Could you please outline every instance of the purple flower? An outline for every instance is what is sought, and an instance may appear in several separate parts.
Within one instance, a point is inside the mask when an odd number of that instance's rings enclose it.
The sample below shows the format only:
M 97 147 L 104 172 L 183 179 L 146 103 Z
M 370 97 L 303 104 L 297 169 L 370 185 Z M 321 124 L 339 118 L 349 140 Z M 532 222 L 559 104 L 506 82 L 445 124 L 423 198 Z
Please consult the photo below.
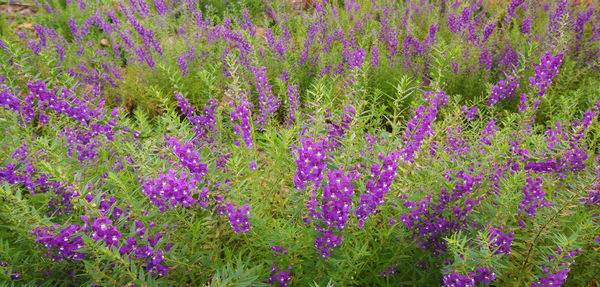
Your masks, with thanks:
M 271 117 L 278 108 L 280 103 L 279 100 L 274 97 L 271 90 L 271 87 L 267 80 L 266 75 L 266 67 L 262 66 L 259 68 L 252 67 L 252 71 L 255 77 L 256 88 L 258 92 L 259 104 L 259 108 L 261 112 L 261 117 L 257 120 L 257 124 L 260 129 L 264 128 L 265 122 L 269 117 Z
M 389 267 L 383 269 L 380 273 L 381 276 L 389 278 L 389 277 L 393 277 L 396 271 L 398 266 L 396 262 L 394 265 L 390 265 Z
M 506 79 L 497 83 L 496 85 L 492 86 L 491 90 L 490 97 L 487 104 L 491 106 L 497 103 L 500 99 L 504 99 L 512 96 L 515 91 L 519 88 L 519 81 L 512 76 L 510 74 Z
M 295 152 L 297 156 L 296 161 L 297 168 L 296 171 L 296 175 L 294 178 L 294 183 L 297 189 L 304 190 L 311 183 L 313 183 L 313 188 L 318 188 L 318 187 L 323 176 L 323 171 L 326 167 L 327 155 L 322 141 L 315 142 L 315 140 L 308 138 L 301 138 L 300 141 L 301 146 L 296 148 Z
M 342 235 L 334 235 L 332 230 L 322 230 L 322 235 L 315 238 L 314 246 L 322 257 L 323 258 L 327 258 L 331 256 L 330 249 L 341 245 L 342 239 Z
M 268 283 L 271 284 L 277 283 L 279 287 L 287 287 L 291 279 L 290 274 L 291 276 L 292 265 L 288 265 L 288 271 L 280 271 L 275 263 L 272 263 L 272 267 Z
M 525 15 L 524 17 L 521 28 L 521 33 L 524 34 L 529 34 L 531 31 L 532 18 L 531 16 L 527 16 L 525 19 Z
M 97 240 L 95 241 L 102 240 L 108 246 L 116 247 L 122 235 L 115 226 L 112 226 L 112 221 L 104 216 L 95 219 L 95 220 L 91 225 L 92 239 Z
M 292 85 L 288 84 L 287 86 L 288 98 L 289 105 L 287 122 L 289 126 L 290 125 L 296 121 L 296 115 L 300 106 L 299 96 L 298 91 L 298 86 L 296 85 Z
M 216 126 L 216 120 L 214 116 L 217 104 L 217 100 L 209 100 L 207 105 L 203 109 L 202 114 L 196 114 L 193 107 L 191 107 L 190 103 L 184 98 L 182 94 L 177 94 L 176 97 L 181 111 L 194 126 L 194 130 L 198 139 L 208 141 L 210 144 L 217 133 Z
M 374 67 L 378 67 L 379 65 L 379 50 L 377 46 L 373 46 L 371 52 L 371 66 Z
M 241 207 L 235 207 L 235 205 L 227 201 L 226 205 L 227 211 L 227 215 L 230 223 L 235 233 L 248 233 L 250 229 L 249 220 L 248 222 L 249 216 L 249 207 L 247 203 Z
M 282 255 L 283 254 L 288 254 L 288 252 L 284 247 L 280 246 L 273 246 L 269 249 L 275 253 L 275 257 L 278 257 Z
M 476 282 L 475 279 L 468 275 L 461 275 L 457 273 L 449 273 L 443 275 L 443 282 L 442 286 L 447 287 L 474 287 Z
M 179 205 L 186 207 L 191 207 L 197 202 L 203 207 L 207 206 L 208 190 L 206 189 L 202 189 L 197 200 L 191 196 L 197 193 L 196 186 L 196 180 L 193 176 L 188 178 L 188 173 L 185 172 L 178 175 L 176 169 L 171 169 L 165 174 L 161 174 L 155 179 L 148 179 L 142 180 L 142 191 L 150 200 L 155 206 L 159 207 L 160 211 L 164 212 L 168 206 L 170 208 L 175 208 Z
M 486 123 L 486 128 L 482 131 L 481 136 L 481 142 L 486 145 L 491 145 L 491 138 L 495 137 L 495 135 L 498 130 L 498 129 L 495 125 L 495 120 L 491 119 Z
M 321 217 L 326 225 L 331 228 L 332 227 L 338 230 L 343 230 L 346 226 L 349 214 L 352 207 L 352 198 L 354 194 L 354 188 L 351 181 L 352 180 L 350 176 L 344 174 L 344 170 L 340 169 L 327 172 L 329 185 L 324 186 L 323 190 L 321 206 Z
M 545 193 L 542 189 L 542 185 L 543 181 L 541 177 L 537 177 L 535 180 L 531 177 L 528 177 L 526 186 L 523 187 L 523 198 L 519 207 L 520 213 L 524 212 L 530 217 L 535 217 L 537 211 L 540 207 L 549 206 L 551 205 L 544 199 Z
M 36 236 L 35 241 L 41 243 L 46 247 L 49 252 L 48 255 L 51 255 L 56 260 L 82 260 L 87 255 L 77 251 L 85 247 L 81 236 L 74 236 L 82 230 L 79 224 L 69 225 L 57 232 L 57 225 L 51 227 L 37 228 L 31 231 L 31 234 Z
M 535 65 L 535 76 L 530 77 L 529 80 L 531 88 L 538 88 L 539 92 L 538 94 L 541 98 L 544 95 L 547 89 L 551 84 L 554 77 L 558 74 L 559 68 L 562 62 L 564 53 L 560 52 L 555 57 L 550 50 L 542 55 L 539 65 Z
M 487 25 L 486 25 L 484 29 L 482 38 L 481 43 L 482 44 L 486 42 L 489 38 L 495 29 L 496 28 L 496 24 L 495 23 L 491 23 Z
M 397 163 L 398 156 L 394 151 L 384 158 L 384 162 L 380 168 L 378 164 L 373 164 L 371 168 L 371 180 L 368 180 L 366 186 L 366 193 L 360 195 L 360 201 L 359 205 L 354 212 L 355 215 L 358 219 L 358 225 L 361 229 L 369 215 L 375 213 L 377 208 L 383 204 L 385 195 L 389 190 L 396 175 Z
M 179 159 L 181 165 L 187 168 L 196 176 L 198 180 L 202 179 L 207 173 L 207 164 L 201 163 L 201 153 L 196 151 L 194 145 L 190 142 L 185 142 L 182 144 L 180 144 L 178 139 L 174 137 L 169 137 L 167 136 L 166 140 L 168 145 Z
M 479 59 L 479 61 L 480 67 L 488 71 L 491 69 L 493 63 L 493 59 L 490 50 L 486 49 L 483 49 L 481 52 Z
M 567 279 L 567 275 L 571 269 L 567 267 L 574 262 L 575 257 L 581 253 L 581 249 L 577 249 L 563 250 L 562 251 L 560 247 L 556 247 L 556 254 L 552 254 L 548 255 L 548 265 L 544 264 L 542 265 L 542 269 L 545 274 L 537 279 L 539 280 L 531 285 L 533 287 L 558 286 L 562 286 L 566 279 Z M 551 266 L 556 266 L 553 268 L 548 268 Z
M 414 114 L 407 124 L 407 128 L 402 139 L 405 146 L 401 149 L 402 158 L 406 161 L 413 161 L 415 154 L 421 146 L 424 139 L 432 134 L 433 134 L 432 127 L 433 123 L 436 119 L 439 107 L 447 104 L 448 96 L 442 91 L 437 92 L 425 92 L 425 99 L 429 105 L 427 106 L 422 105 L 414 110 Z
M 239 105 L 235 105 L 231 101 L 230 105 L 233 109 L 230 114 L 231 120 L 233 127 L 234 133 L 241 136 L 246 148 L 251 150 L 253 147 L 252 130 L 251 121 L 252 121 L 250 109 L 250 104 L 246 98 L 241 97 Z M 237 139 L 233 139 L 234 143 L 238 146 L 241 146 Z
M 496 228 L 491 226 L 488 230 L 490 237 L 489 237 L 491 244 L 491 249 L 495 250 L 494 254 L 503 254 L 510 255 L 511 245 L 514 239 L 514 232 L 507 233 L 503 233 L 503 228 Z
M 465 118 L 467 121 L 471 121 L 478 112 L 478 107 L 476 106 L 472 106 L 468 111 L 466 106 L 462 106 L 462 110 L 463 114 L 466 114 Z

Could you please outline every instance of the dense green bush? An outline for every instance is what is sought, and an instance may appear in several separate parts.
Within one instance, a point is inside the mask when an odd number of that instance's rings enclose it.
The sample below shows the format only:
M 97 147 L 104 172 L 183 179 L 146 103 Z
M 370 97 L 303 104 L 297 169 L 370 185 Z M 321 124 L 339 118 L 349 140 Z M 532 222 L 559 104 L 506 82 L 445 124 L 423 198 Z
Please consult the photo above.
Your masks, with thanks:
M 285 1 L 77 1 L 38 3 L 35 15 L 27 18 L 14 15 L 0 23 L 0 148 L 0 283 L 9 286 L 205 286 L 379 286 L 524 286 L 597 286 L 600 267 L 600 225 L 599 88 L 600 15 L 597 0 L 588 5 L 568 5 L 567 1 L 513 1 L 505 6 L 484 1 L 343 1 L 292 3 Z

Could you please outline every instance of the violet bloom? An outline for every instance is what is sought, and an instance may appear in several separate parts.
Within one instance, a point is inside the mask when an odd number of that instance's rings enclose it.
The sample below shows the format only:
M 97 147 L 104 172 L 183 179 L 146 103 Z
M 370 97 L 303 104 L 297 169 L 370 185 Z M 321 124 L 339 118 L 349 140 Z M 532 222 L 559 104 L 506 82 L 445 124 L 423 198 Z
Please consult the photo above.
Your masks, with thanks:
M 515 15 L 516 9 L 526 1 L 524 0 L 513 0 L 508 4 L 506 17 L 505 18 L 505 26 L 507 26 L 509 25 L 511 20 Z
M 267 80 L 266 75 L 266 67 L 262 66 L 258 69 L 253 66 L 252 70 L 255 77 L 256 88 L 258 92 L 259 104 L 259 108 L 261 112 L 261 117 L 257 120 L 257 124 L 260 129 L 264 128 L 265 123 L 268 118 L 272 116 L 279 106 L 279 100 L 274 97 L 271 90 L 271 87 Z
M 474 287 L 476 282 L 475 279 L 468 275 L 461 275 L 457 273 L 449 273 L 443 275 L 443 279 L 442 286 L 447 287 Z
M 379 50 L 377 46 L 373 46 L 371 52 L 371 66 L 374 67 L 378 67 L 379 65 Z
M 465 114 L 465 118 L 467 121 L 471 121 L 478 112 L 478 107 L 476 106 L 472 106 L 468 111 L 466 106 L 462 106 L 462 113 Z
M 531 32 L 532 18 L 531 16 L 527 16 L 527 17 L 523 19 L 523 22 L 521 28 L 521 33 L 524 34 L 528 34 Z
M 443 277 L 443 282 L 442 286 L 447 287 L 474 287 L 477 282 L 481 282 L 487 284 L 496 279 L 496 276 L 494 272 L 488 268 L 482 267 L 467 275 L 462 275 L 456 272 L 444 274 Z
M 483 31 L 482 39 L 481 40 L 480 45 L 481 45 L 487 41 L 495 29 L 496 28 L 496 24 L 494 23 L 489 23 L 491 24 L 486 25 Z
M 581 249 L 561 250 L 561 248 L 557 247 L 556 250 L 557 253 L 548 255 L 548 264 L 543 264 L 542 269 L 545 274 L 537 279 L 539 280 L 531 285 L 532 287 L 561 286 L 566 281 L 567 275 L 571 269 L 567 267 L 573 263 L 575 258 L 581 253 Z M 551 266 L 557 266 L 553 268 Z
M 519 207 L 520 213 L 524 212 L 531 218 L 535 217 L 537 211 L 540 207 L 551 206 L 544 198 L 546 194 L 542 187 L 543 181 L 541 177 L 537 177 L 535 180 L 531 177 L 528 177 L 526 186 L 523 187 L 523 198 Z
M 216 123 L 215 112 L 217 104 L 217 101 L 213 99 L 209 100 L 207 105 L 203 108 L 202 114 L 197 114 L 194 109 L 187 100 L 182 94 L 176 94 L 177 101 L 181 111 L 194 126 L 194 131 L 198 139 L 207 141 L 208 143 L 212 142 L 213 138 L 216 133 Z
M 159 15 L 164 16 L 167 14 L 167 9 L 164 0 L 154 0 L 155 7 Z
M 289 126 L 290 125 L 296 121 L 296 115 L 300 106 L 300 104 L 298 92 L 298 86 L 296 85 L 292 85 L 288 84 L 287 87 L 289 106 L 287 122 Z
M 479 61 L 480 67 L 488 71 L 491 69 L 493 62 L 492 56 L 490 50 L 486 49 L 483 49 L 481 52 L 479 59 Z
M 104 216 L 95 219 L 95 220 L 91 225 L 92 239 L 97 241 L 102 240 L 107 247 L 116 247 L 122 235 L 115 226 L 112 226 L 112 221 Z
M 343 108 L 344 111 L 342 120 L 340 122 L 333 120 L 328 126 L 329 131 L 327 136 L 328 146 L 331 148 L 338 148 L 341 141 L 345 134 L 350 128 L 351 123 L 353 122 L 356 115 L 356 111 L 352 105 Z
M 497 83 L 496 85 L 492 86 L 491 90 L 490 97 L 487 104 L 491 106 L 497 103 L 500 99 L 504 99 L 512 96 L 515 91 L 519 88 L 519 81 L 510 74 L 506 79 Z
M 292 265 L 287 266 L 288 271 L 280 271 L 275 263 L 272 263 L 272 268 L 270 272 L 270 275 L 268 283 L 273 285 L 276 281 L 278 284 L 278 286 L 283 287 L 287 287 L 291 279 L 290 274 L 291 276 Z
M 538 94 L 541 98 L 544 95 L 547 89 L 551 84 L 554 77 L 558 74 L 559 68 L 562 62 L 564 53 L 560 52 L 555 57 L 550 50 L 542 55 L 539 65 L 535 65 L 535 76 L 529 77 L 530 87 L 533 88 L 538 88 L 539 92 Z
M 520 99 L 519 108 L 519 112 L 525 112 L 523 111 L 527 110 L 527 98 L 526 94 L 522 93 L 521 92 Z
M 371 168 L 371 179 L 367 181 L 366 188 L 366 193 L 360 195 L 360 201 L 359 205 L 354 212 L 355 215 L 358 219 L 358 224 L 359 228 L 363 228 L 363 225 L 369 215 L 374 214 L 377 208 L 384 203 L 384 197 L 389 190 L 396 175 L 398 155 L 393 152 L 384 158 L 384 162 L 381 166 L 381 169 L 378 164 L 373 164 Z
M 394 265 L 390 265 L 389 267 L 383 269 L 380 273 L 381 276 L 389 278 L 394 276 L 394 275 L 396 271 L 398 266 L 396 262 Z
M 481 136 L 481 142 L 486 145 L 491 145 L 491 139 L 496 136 L 495 135 L 498 130 L 498 129 L 495 125 L 495 120 L 491 119 L 486 123 L 486 128 L 482 131 Z
M 230 224 L 233 229 L 235 233 L 242 233 L 243 232 L 247 234 L 250 229 L 249 220 L 248 222 L 249 216 L 249 207 L 247 203 L 241 207 L 235 207 L 235 205 L 227 201 L 226 206 L 227 210 L 227 214 Z
M 323 258 L 327 258 L 331 256 L 331 248 L 337 247 L 337 246 L 341 245 L 342 239 L 342 235 L 334 235 L 332 230 L 322 230 L 322 235 L 315 238 L 314 246 Z
M 270 247 L 270 250 L 274 252 L 274 256 L 277 257 L 281 256 L 283 254 L 288 254 L 288 252 L 284 247 L 280 246 L 274 246 Z
M 149 197 L 150 201 L 156 206 L 159 207 L 160 212 L 164 212 L 168 206 L 170 208 L 175 208 L 179 205 L 186 207 L 191 207 L 198 201 L 192 197 L 196 192 L 196 179 L 193 177 L 188 178 L 188 173 L 182 173 L 178 175 L 176 169 L 171 169 L 165 174 L 160 174 L 157 179 L 146 179 L 142 181 L 142 193 Z M 204 207 L 207 205 L 206 201 L 208 197 L 206 189 L 203 189 L 199 195 L 198 204 Z
M 300 141 L 301 146 L 295 149 L 297 170 L 294 179 L 294 183 L 297 189 L 303 190 L 312 183 L 314 188 L 318 188 L 318 187 L 323 176 L 323 171 L 326 167 L 327 155 L 322 141 L 317 142 L 310 138 L 301 138 Z
M 344 175 L 343 169 L 328 171 L 328 185 L 324 186 L 323 190 L 321 206 L 321 215 L 324 222 L 328 227 L 332 227 L 338 230 L 343 230 L 346 226 L 349 214 L 352 207 L 352 198 L 354 194 L 354 188 L 352 184 L 351 177 L 348 175 Z
M 8 263 L 0 261 L 0 267 L 4 267 L 5 271 L 4 270 L 4 275 L 8 275 L 11 280 L 17 280 L 21 279 L 20 272 L 16 271 L 17 270 L 6 268 L 10 265 Z
M 494 254 L 503 254 L 510 255 L 511 245 L 514 239 L 514 232 L 503 233 L 503 228 L 496 228 L 492 226 L 489 229 L 491 248 L 495 250 Z
M 481 282 L 485 284 L 489 284 L 492 281 L 496 279 L 496 273 L 491 270 L 487 268 L 483 267 L 478 269 L 473 273 L 471 274 L 476 282 Z
M 252 149 L 253 145 L 251 119 L 250 104 L 246 98 L 242 97 L 238 106 L 231 102 L 230 105 L 233 109 L 230 114 L 231 122 L 233 126 L 234 133 L 242 137 L 242 141 L 243 141 L 247 149 Z M 233 140 L 237 147 L 241 145 L 237 139 L 233 139 Z
M 413 161 L 415 154 L 421 146 L 424 139 L 432 134 L 433 134 L 432 127 L 433 123 L 436 119 L 439 107 L 447 104 L 448 96 L 442 91 L 437 92 L 425 92 L 425 99 L 429 105 L 427 106 L 422 105 L 415 109 L 414 114 L 407 124 L 407 128 L 404 134 L 403 139 L 404 146 L 401 151 L 404 161 Z
M 550 19 L 548 27 L 548 34 L 552 37 L 558 37 L 563 23 L 563 19 L 566 15 L 569 19 L 567 20 L 570 21 L 571 16 L 569 11 L 568 4 L 569 1 L 565 0 L 560 0 L 554 12 L 550 14 Z M 565 23 L 568 25 L 569 23 Z
M 31 234 L 36 236 L 35 241 L 43 244 L 47 249 L 49 251 L 48 256 L 52 256 L 53 260 L 82 260 L 87 254 L 77 251 L 85 247 L 81 236 L 74 236 L 81 231 L 81 227 L 79 224 L 69 225 L 57 232 L 57 224 L 54 226 L 35 229 L 31 231 Z
M 190 142 L 185 142 L 182 144 L 180 144 L 178 139 L 174 137 L 167 137 L 167 143 L 168 145 L 179 159 L 182 166 L 186 167 L 195 175 L 200 179 L 206 175 L 207 171 L 207 164 L 202 163 L 201 160 L 202 156 L 201 153 L 196 151 L 194 145 Z

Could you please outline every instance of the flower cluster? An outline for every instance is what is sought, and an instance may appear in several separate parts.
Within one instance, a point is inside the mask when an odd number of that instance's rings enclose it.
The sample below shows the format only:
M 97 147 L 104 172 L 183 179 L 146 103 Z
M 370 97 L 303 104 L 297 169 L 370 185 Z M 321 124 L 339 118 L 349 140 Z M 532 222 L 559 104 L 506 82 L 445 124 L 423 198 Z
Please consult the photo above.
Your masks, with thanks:
M 512 96 L 515 91 L 519 88 L 519 83 L 518 79 L 510 75 L 506 79 L 497 83 L 496 85 L 492 86 L 491 90 L 490 97 L 487 104 L 491 106 L 497 103 L 500 99 L 504 99 Z
M 398 154 L 392 151 L 388 156 L 379 155 L 384 158 L 381 167 L 377 164 L 373 164 L 371 167 L 371 179 L 367 181 L 366 188 L 366 193 L 360 195 L 360 202 L 354 213 L 358 220 L 358 226 L 362 228 L 369 215 L 375 213 L 377 208 L 383 204 L 385 195 L 389 191 L 392 182 L 396 176 Z
M 210 143 L 212 139 L 216 133 L 216 120 L 214 116 L 217 104 L 217 100 L 209 100 L 207 105 L 204 108 L 202 114 L 196 114 L 194 108 L 190 104 L 186 98 L 181 94 L 176 94 L 176 96 L 180 110 L 194 126 L 194 130 L 196 134 L 197 139 L 206 141 Z
M 203 178 L 207 172 L 207 165 L 202 163 L 201 162 L 201 153 L 195 151 L 194 143 L 188 142 L 184 142 L 182 145 L 177 138 L 167 136 L 167 140 L 168 146 L 170 146 L 175 154 L 180 160 L 180 164 L 187 168 L 199 179 Z
M 531 88 L 537 88 L 539 91 L 538 95 L 541 97 L 544 95 L 547 89 L 551 84 L 553 79 L 558 73 L 559 68 L 563 60 L 564 55 L 562 52 L 553 57 L 553 52 L 549 51 L 543 54 L 540 60 L 540 64 L 535 66 L 535 76 L 530 77 L 529 80 Z
M 86 257 L 86 253 L 77 251 L 85 247 L 82 236 L 75 235 L 81 232 L 81 226 L 78 224 L 66 226 L 57 232 L 59 225 L 55 224 L 54 226 L 32 229 L 31 234 L 36 236 L 35 241 L 41 243 L 49 251 L 48 256 L 52 256 L 53 260 L 80 260 Z
M 31 92 L 31 96 L 38 100 L 38 107 L 40 107 L 42 112 L 47 107 L 59 114 L 64 114 L 81 123 L 88 123 L 93 118 L 98 119 L 103 116 L 103 112 L 104 100 L 99 100 L 97 104 L 93 102 L 92 98 L 85 99 L 81 99 L 77 97 L 75 92 L 64 87 L 60 88 L 55 91 L 50 91 L 43 81 L 34 82 L 27 83 Z
M 425 92 L 425 99 L 429 106 L 420 105 L 414 112 L 414 114 L 407 123 L 407 128 L 403 136 L 403 142 L 405 146 L 402 148 L 401 152 L 405 161 L 410 161 L 414 160 L 415 154 L 422 144 L 423 140 L 432 134 L 432 126 L 437 116 L 438 111 L 440 107 L 447 104 L 448 96 L 442 91 L 437 92 Z
M 284 247 L 280 246 L 274 246 L 270 247 L 270 250 L 274 252 L 274 256 L 277 257 L 281 256 L 283 254 L 288 254 L 288 252 Z
M 434 250 L 434 254 L 439 254 L 446 249 L 446 241 L 441 239 L 446 232 L 461 230 L 469 225 L 467 216 L 479 202 L 482 198 L 468 198 L 476 186 L 481 185 L 481 176 L 474 176 L 462 170 L 454 174 L 454 187 L 450 193 L 444 187 L 439 193 L 439 199 L 437 204 L 432 204 L 432 195 L 428 194 L 422 201 L 409 201 L 405 195 L 399 199 L 404 199 L 404 207 L 408 208 L 409 212 L 400 214 L 400 220 L 403 224 L 405 229 L 413 234 L 413 239 L 418 243 L 421 248 Z M 455 172 L 449 171 L 446 175 L 446 181 L 453 181 L 451 174 Z M 450 213 L 451 218 L 448 218 Z
M 338 122 L 339 121 L 332 121 L 328 125 L 328 146 L 332 148 L 338 148 L 340 140 L 344 137 L 345 133 L 350 129 L 350 125 L 354 120 L 356 112 L 353 106 L 351 105 L 347 107 L 344 107 L 344 111 L 342 120 Z
M 575 249 L 571 248 L 568 250 L 563 251 L 560 247 L 556 247 L 556 255 L 552 254 L 548 256 L 548 264 L 544 264 L 542 268 L 544 275 L 538 278 L 538 282 L 532 283 L 531 287 L 556 286 L 561 286 L 565 281 L 570 270 L 569 265 L 574 262 L 575 257 L 581 253 L 582 249 Z
M 298 86 L 296 85 L 292 85 L 288 84 L 287 89 L 289 105 L 287 123 L 290 124 L 294 123 L 296 120 L 296 114 L 300 105 L 298 90 Z
M 278 108 L 280 103 L 278 99 L 273 96 L 270 85 L 266 77 L 266 67 L 263 66 L 259 68 L 252 67 L 252 71 L 255 77 L 256 89 L 257 87 L 259 102 L 259 106 L 261 113 L 261 117 L 257 119 L 257 124 L 259 128 L 263 128 L 265 122 Z
M 330 252 L 332 248 L 339 246 L 342 242 L 342 235 L 334 235 L 332 230 L 328 230 L 317 228 L 317 230 L 321 231 L 322 235 L 315 238 L 314 246 L 319 253 L 323 258 L 327 258 L 331 256 Z
M 315 189 L 319 186 L 323 176 L 323 172 L 326 166 L 327 154 L 322 141 L 316 141 L 311 138 L 301 138 L 300 141 L 301 146 L 295 149 L 295 153 L 297 154 L 296 163 L 297 167 L 296 174 L 294 178 L 294 183 L 297 189 L 301 190 L 305 190 L 307 186 L 312 182 Z
M 469 121 L 473 120 L 474 116 L 477 115 L 478 111 L 478 107 L 477 106 L 473 106 L 469 109 L 468 110 L 466 106 L 462 106 L 462 113 L 465 114 L 465 118 L 468 122 Z
M 391 265 L 386 268 L 383 269 L 380 273 L 381 276 L 386 277 L 393 277 L 397 269 L 398 265 L 396 262 L 394 265 Z
M 503 233 L 503 228 L 497 228 L 492 226 L 488 229 L 489 235 L 489 239 L 491 243 L 490 247 L 494 250 L 494 254 L 501 254 L 510 255 L 511 245 L 514 239 L 514 232 Z
M 486 145 L 491 145 L 491 139 L 496 136 L 495 135 L 498 130 L 493 119 L 490 119 L 487 123 L 485 129 L 482 131 L 481 136 L 481 143 L 485 144 Z
M 121 232 L 119 232 L 117 227 L 112 225 L 113 222 L 108 217 L 104 216 L 96 218 L 93 223 L 90 224 L 89 217 L 82 216 L 82 218 L 86 223 L 83 228 L 83 231 L 88 231 L 88 225 L 91 231 L 92 239 L 97 241 L 102 240 L 107 247 L 117 247 L 119 240 L 122 236 Z
M 151 202 L 160 209 L 161 213 L 165 211 L 167 207 L 174 208 L 180 205 L 187 207 L 192 207 L 196 202 L 203 207 L 207 206 L 206 200 L 208 196 L 207 194 L 208 190 L 203 188 L 200 193 L 198 201 L 192 197 L 196 192 L 196 180 L 193 176 L 188 178 L 188 173 L 182 173 L 178 175 L 176 169 L 171 169 L 165 174 L 160 174 L 157 179 L 146 179 L 141 182 L 144 194 L 149 197 Z
M 253 146 L 253 141 L 251 131 L 252 131 L 251 122 L 250 108 L 250 104 L 247 99 L 241 97 L 239 105 L 234 105 L 233 102 L 229 105 L 235 110 L 232 110 L 230 115 L 234 133 L 241 136 L 246 148 L 251 149 Z M 234 143 L 238 146 L 241 146 L 237 139 L 233 139 Z
M 567 150 L 566 150 L 557 158 L 552 158 L 539 162 L 530 161 L 525 164 L 524 169 L 534 171 L 540 173 L 553 173 L 560 176 L 564 176 L 564 172 L 578 172 L 584 170 L 586 166 L 585 161 L 589 158 L 585 150 L 578 148 L 572 148 Z
M 447 287 L 457 286 L 466 287 L 474 287 L 477 282 L 481 282 L 487 284 L 496 279 L 496 274 L 491 270 L 487 268 L 482 267 L 467 275 L 462 275 L 456 272 L 448 273 L 443 275 L 443 282 L 442 286 Z
M 33 113 L 33 109 L 31 107 L 31 101 L 29 104 L 25 101 L 21 102 L 22 101 L 21 97 L 17 94 L 15 94 L 8 88 L 6 84 L 0 84 L 0 106 L 10 110 L 17 114 L 20 114 L 21 119 L 25 122 L 30 122 L 34 117 Z
M 8 277 L 12 280 L 17 280 L 21 279 L 21 277 L 20 272 L 16 271 L 17 270 L 6 268 L 10 265 L 8 263 L 0 261 L 0 267 L 4 267 L 5 269 L 4 274 L 10 276 Z
M 169 270 L 169 267 L 163 264 L 164 258 L 164 252 L 168 252 L 173 244 L 167 243 L 163 251 L 157 247 L 158 243 L 162 238 L 163 236 L 161 232 L 157 232 L 154 237 L 151 235 L 146 236 L 147 232 L 145 225 L 140 221 L 136 219 L 134 222 L 135 235 L 126 239 L 125 244 L 120 247 L 119 252 L 121 256 L 128 255 L 131 257 L 136 258 L 140 260 L 144 260 L 146 264 L 145 269 L 153 275 L 163 276 L 167 274 Z M 150 227 L 154 226 L 154 222 L 150 222 Z M 145 240 L 148 244 L 142 244 Z
M 321 233 L 321 236 L 316 237 L 314 243 L 315 247 L 322 257 L 326 258 L 330 256 L 330 249 L 340 245 L 342 240 L 342 235 L 334 235 L 333 231 L 342 231 L 346 226 L 352 205 L 352 198 L 354 194 L 354 187 L 351 183 L 358 177 L 357 173 L 344 174 L 344 170 L 341 168 L 338 170 L 331 170 L 327 172 L 328 180 L 328 185 L 323 186 L 323 192 L 320 207 L 313 192 L 313 196 L 307 205 L 311 217 L 322 220 L 323 227 L 320 222 L 315 222 L 315 229 Z
M 268 283 L 273 284 L 277 282 L 279 287 L 287 287 L 291 279 L 290 274 L 291 276 L 292 265 L 288 265 L 288 271 L 280 271 L 275 263 L 272 263 L 272 269 L 271 269 Z
M 227 210 L 227 214 L 230 224 L 233 229 L 235 233 L 248 233 L 250 229 L 249 220 L 249 207 L 247 203 L 241 207 L 237 207 L 233 204 L 227 201 L 226 206 Z
M 354 194 L 354 188 L 349 175 L 344 175 L 344 170 L 342 169 L 336 170 L 328 171 L 327 175 L 329 184 L 324 186 L 323 190 L 321 206 L 321 215 L 324 222 L 328 227 L 333 227 L 338 230 L 343 230 L 346 226 L 349 214 L 352 207 L 352 198 Z
M 523 188 L 523 198 L 519 207 L 520 213 L 524 212 L 531 218 L 535 217 L 537 210 L 541 207 L 550 206 L 550 204 L 544 199 L 545 193 L 542 189 L 542 185 L 543 181 L 541 177 L 534 178 L 535 180 L 531 177 L 527 177 L 527 184 Z

